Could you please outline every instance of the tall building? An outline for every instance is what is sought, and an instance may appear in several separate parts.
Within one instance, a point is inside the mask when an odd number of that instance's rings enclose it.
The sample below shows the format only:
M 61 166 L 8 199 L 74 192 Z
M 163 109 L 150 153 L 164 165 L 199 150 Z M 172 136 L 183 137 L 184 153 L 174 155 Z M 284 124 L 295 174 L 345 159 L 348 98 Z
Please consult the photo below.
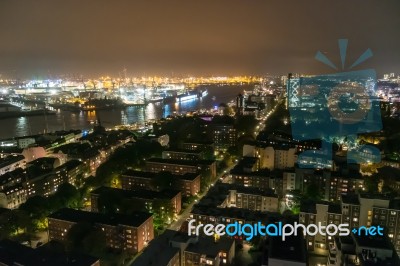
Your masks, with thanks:
M 212 125 L 212 136 L 215 146 L 216 150 L 223 150 L 228 148 L 232 146 L 236 146 L 237 142 L 237 133 L 235 128 L 234 125 L 230 124 L 214 124 L 216 125 Z
M 400 254 L 400 202 L 398 199 L 390 200 L 390 203 L 388 207 L 380 207 L 374 206 L 372 212 L 372 225 L 379 225 L 385 229 L 385 235 L 386 233 L 394 246 L 398 254 Z
M 331 224 L 339 225 L 342 221 L 342 215 L 340 205 L 327 202 L 308 202 L 302 204 L 299 215 L 299 222 L 304 225 L 315 224 L 319 222 L 324 226 Z M 325 236 L 318 234 L 314 235 L 316 236 L 308 235 L 306 236 L 307 250 L 313 252 L 320 254 L 327 254 L 328 247 L 334 243 L 334 238 L 330 236 Z

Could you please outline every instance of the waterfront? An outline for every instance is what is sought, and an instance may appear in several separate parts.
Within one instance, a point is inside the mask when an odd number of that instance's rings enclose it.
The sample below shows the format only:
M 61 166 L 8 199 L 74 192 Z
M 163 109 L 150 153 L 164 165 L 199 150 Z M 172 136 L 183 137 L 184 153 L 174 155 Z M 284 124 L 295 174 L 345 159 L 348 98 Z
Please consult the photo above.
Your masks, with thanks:
M 174 113 L 183 113 L 201 109 L 208 109 L 213 108 L 221 103 L 226 103 L 235 98 L 237 94 L 245 90 L 251 89 L 254 85 L 244 85 L 242 86 L 234 85 L 219 86 L 215 85 L 212 86 L 207 86 L 208 91 L 208 95 L 202 98 L 178 103 L 173 103 L 164 105 L 160 103 L 151 103 L 144 107 L 137 107 L 131 106 L 124 109 L 104 110 L 96 111 L 74 112 L 57 110 L 56 115 L 24 117 L 4 119 L 0 120 L 2 127 L 0 134 L 0 138 L 8 138 L 28 135 L 42 133 L 46 131 L 51 132 L 66 129 L 89 129 L 93 128 L 93 124 L 99 116 L 103 126 L 108 127 L 112 127 L 116 125 L 130 124 L 165 117 Z

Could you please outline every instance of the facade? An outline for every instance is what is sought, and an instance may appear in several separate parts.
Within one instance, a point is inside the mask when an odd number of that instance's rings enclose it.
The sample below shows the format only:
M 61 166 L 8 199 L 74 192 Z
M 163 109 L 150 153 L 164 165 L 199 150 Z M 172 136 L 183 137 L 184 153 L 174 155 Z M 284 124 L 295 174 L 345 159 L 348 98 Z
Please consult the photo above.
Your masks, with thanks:
M 181 266 L 194 265 L 233 265 L 233 259 L 235 255 L 235 240 L 223 236 L 219 238 L 215 238 L 210 236 L 202 236 L 198 237 L 188 236 L 186 232 L 179 232 L 166 229 L 164 233 L 151 242 L 144 252 L 133 261 L 132 266 L 153 265 Z
M 6 188 L 0 192 L 0 207 L 11 209 L 15 209 L 19 207 L 20 205 L 26 201 L 27 197 L 25 189 L 23 188 L 21 184 L 16 185 L 12 186 Z
M 30 178 L 24 182 L 23 181 L 23 186 L 26 191 L 27 198 L 35 196 L 42 196 L 47 197 L 52 194 L 55 193 L 60 185 L 69 182 L 65 176 L 59 176 L 52 172 L 44 174 L 40 175 Z
M 20 155 L 10 155 L 3 158 L 0 158 L 0 176 L 5 174 L 5 173 L 13 171 L 17 169 L 18 168 L 25 168 L 26 164 L 26 161 L 24 156 Z
M 195 161 L 179 160 L 167 159 L 155 158 L 151 158 L 146 161 L 146 171 L 157 173 L 164 171 L 165 172 L 170 172 L 173 174 L 184 175 L 182 174 L 190 173 L 209 172 L 212 178 L 216 178 L 216 162 L 213 160 L 201 160 Z
M 296 183 L 296 173 L 294 172 L 284 172 L 282 178 L 281 193 L 277 193 L 285 196 L 287 192 L 298 189 L 298 185 Z M 275 187 L 277 187 L 276 185 Z
M 341 199 L 342 217 L 342 222 L 345 223 L 349 224 L 350 228 L 356 228 L 360 226 L 360 202 L 358 196 L 359 195 L 353 194 L 349 195 L 342 195 Z
M 256 187 L 260 189 L 261 190 L 266 191 L 272 188 L 273 188 L 272 182 L 270 178 L 270 175 L 264 172 L 252 172 L 248 173 L 234 169 L 230 172 L 232 179 L 233 184 L 242 185 L 240 186 L 249 187 Z
M 57 177 L 67 181 L 67 182 L 71 184 L 75 184 L 76 180 L 79 175 L 83 175 L 84 171 L 84 163 L 78 160 L 71 160 L 54 169 L 54 172 Z
M 195 161 L 203 159 L 203 152 L 200 150 L 194 150 L 174 149 L 169 149 L 162 152 L 162 158 L 165 159 L 184 160 L 191 161 Z
M 212 128 L 212 135 L 213 141 L 217 150 L 226 149 L 232 146 L 236 146 L 237 140 L 237 134 L 236 130 L 233 125 L 227 124 L 221 124 L 217 125 L 213 125 Z
M 214 142 L 185 142 L 181 144 L 182 149 L 196 151 L 194 150 L 199 150 L 203 151 L 208 149 L 212 149 L 210 150 L 214 151 L 215 146 Z
M 18 168 L 13 171 L 9 172 L 8 172 L 5 174 L 0 176 L 0 191 L 1 191 L 8 187 L 13 186 L 22 182 L 26 175 L 25 171 L 21 168 Z
M 142 190 L 144 189 L 136 190 L 125 190 L 116 188 L 106 187 L 101 187 L 96 189 L 91 192 L 91 212 L 99 212 L 98 200 L 101 194 L 106 194 L 111 192 L 118 194 L 121 198 L 125 199 L 136 200 L 145 203 L 146 207 L 150 210 L 152 209 L 153 202 L 157 200 L 164 200 L 170 203 L 173 209 L 175 214 L 180 214 L 182 204 L 181 199 L 181 192 L 177 190 L 166 190 L 160 191 Z
M 128 190 L 141 189 L 145 189 L 153 188 L 152 179 L 158 174 L 150 172 L 136 171 L 130 170 L 121 175 L 121 181 L 122 189 Z M 200 174 L 194 173 L 188 173 L 181 175 L 173 175 L 175 188 L 181 191 L 183 197 L 187 197 L 197 195 L 200 191 L 200 184 L 201 178 Z
M 335 238 L 334 245 L 330 248 L 327 263 L 328 266 L 355 265 L 366 265 L 370 266 L 391 265 L 400 265 L 400 261 L 390 241 L 386 235 L 382 236 L 377 235 L 373 236 L 360 236 L 352 234 L 349 236 L 343 236 Z
M 389 206 L 385 208 L 386 207 L 373 207 L 372 214 L 372 225 L 379 225 L 385 228 L 385 232 L 388 236 L 394 246 L 397 253 L 400 254 L 400 204 L 399 200 L 391 200 Z
M 252 144 L 248 144 L 243 146 L 243 156 L 254 157 L 259 158 L 260 162 L 260 168 L 267 168 L 271 170 L 276 169 L 282 169 L 293 168 L 297 159 L 295 146 L 292 144 L 286 143 L 282 143 L 278 145 Z
M 329 201 L 340 201 L 341 195 L 344 194 L 361 192 L 365 190 L 364 183 L 364 178 L 357 174 L 346 176 L 335 173 L 331 173 L 328 181 L 328 189 L 329 193 L 328 198 Z
M 107 246 L 112 249 L 128 252 L 130 254 L 135 254 L 141 251 L 154 237 L 153 219 L 151 214 L 141 212 L 137 212 L 130 215 L 125 215 L 115 214 L 112 216 L 95 213 L 76 210 L 72 209 L 64 208 L 48 216 L 48 224 L 49 240 L 65 241 L 68 232 L 74 224 L 81 222 L 87 222 L 104 232 L 106 239 Z
M 270 193 L 253 188 L 249 188 L 236 186 L 229 189 L 228 200 L 229 207 L 235 207 L 240 208 L 257 211 L 267 212 L 277 212 L 279 208 L 278 196 L 276 194 Z
M 332 224 L 339 225 L 342 221 L 342 215 L 340 205 L 327 202 L 307 202 L 309 203 L 302 204 L 299 215 L 299 222 L 305 225 L 314 224 L 320 223 L 325 226 Z M 329 246 L 333 244 L 334 238 L 330 236 L 325 236 L 318 234 L 314 236 L 308 235 L 306 237 L 306 242 L 307 250 L 313 252 L 321 254 L 327 254 Z

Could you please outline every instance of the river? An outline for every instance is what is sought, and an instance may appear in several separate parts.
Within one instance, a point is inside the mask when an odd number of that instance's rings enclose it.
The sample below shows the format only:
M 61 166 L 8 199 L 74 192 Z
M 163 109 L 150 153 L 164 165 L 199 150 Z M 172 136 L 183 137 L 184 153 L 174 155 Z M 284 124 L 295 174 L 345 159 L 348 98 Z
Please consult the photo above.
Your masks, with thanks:
M 157 119 L 168 116 L 174 112 L 187 112 L 202 109 L 202 108 L 209 109 L 219 105 L 221 103 L 227 103 L 233 99 L 245 89 L 248 90 L 252 88 L 252 85 L 245 85 L 241 86 L 235 85 L 217 86 L 207 86 L 208 91 L 208 95 L 201 99 L 197 99 L 180 103 L 175 103 L 164 105 L 160 103 L 153 103 L 149 104 L 145 107 L 126 107 L 125 109 L 113 110 L 87 111 L 78 113 L 58 110 L 55 115 L 25 117 L 2 119 L 0 121 L 1 125 L 0 136 L 1 139 L 23 136 L 41 133 L 46 131 L 51 132 L 66 129 L 89 129 L 94 128 L 90 121 L 95 121 L 97 116 L 99 117 L 103 126 L 108 127 L 112 127 L 116 125 L 129 124 L 151 119 Z

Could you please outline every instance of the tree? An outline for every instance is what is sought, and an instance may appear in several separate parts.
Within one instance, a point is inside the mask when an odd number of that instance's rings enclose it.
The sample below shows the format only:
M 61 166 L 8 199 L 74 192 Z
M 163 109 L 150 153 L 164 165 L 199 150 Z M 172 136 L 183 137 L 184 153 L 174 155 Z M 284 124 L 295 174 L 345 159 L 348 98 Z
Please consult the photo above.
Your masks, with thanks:
M 54 201 L 59 202 L 60 206 L 57 209 L 65 207 L 72 208 L 78 208 L 82 206 L 82 201 L 81 196 L 78 190 L 72 185 L 68 183 L 62 183 L 58 188 L 55 194 L 51 196 L 50 201 Z
M 322 199 L 322 197 L 319 190 L 319 186 L 314 182 L 311 182 L 306 188 L 305 196 L 309 199 L 317 201 Z
M 31 218 L 36 219 L 42 219 L 46 217 L 50 214 L 52 210 L 50 209 L 49 202 L 47 199 L 41 196 L 35 196 L 30 198 L 18 208 L 22 210 L 26 211 Z

